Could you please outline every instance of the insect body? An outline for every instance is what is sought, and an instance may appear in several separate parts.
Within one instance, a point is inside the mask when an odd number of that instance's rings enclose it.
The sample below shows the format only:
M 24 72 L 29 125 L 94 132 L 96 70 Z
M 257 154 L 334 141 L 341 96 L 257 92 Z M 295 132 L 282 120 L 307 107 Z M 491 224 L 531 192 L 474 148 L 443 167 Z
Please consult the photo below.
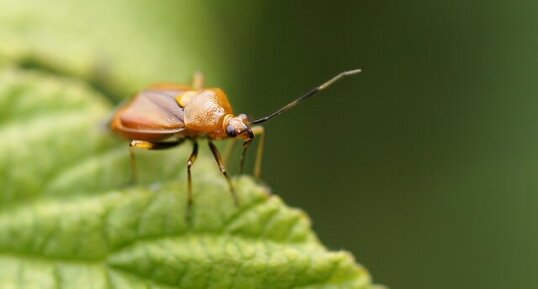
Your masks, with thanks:
M 221 172 L 226 178 L 235 203 L 240 204 L 232 184 L 226 172 L 226 168 L 219 152 L 213 141 L 230 138 L 243 140 L 243 150 L 240 163 L 242 171 L 246 151 L 256 135 L 260 135 L 260 141 L 255 168 L 255 176 L 260 177 L 261 158 L 263 153 L 263 128 L 258 125 L 290 109 L 307 98 L 328 87 L 340 78 L 361 72 L 358 70 L 349 70 L 341 73 L 268 116 L 252 121 L 244 114 L 235 115 L 225 93 L 220 88 L 203 88 L 201 75 L 197 74 L 194 78 L 194 84 L 190 86 L 175 84 L 157 84 L 149 87 L 139 92 L 129 101 L 115 112 L 110 124 L 111 129 L 118 134 L 130 140 L 132 168 L 132 177 L 136 180 L 137 173 L 134 149 L 141 149 L 154 150 L 171 148 L 189 139 L 193 144 L 193 150 L 187 162 L 188 182 L 188 214 L 192 205 L 192 190 L 191 167 L 195 161 L 198 153 L 198 145 L 197 140 L 204 138 L 208 140 L 209 146 Z

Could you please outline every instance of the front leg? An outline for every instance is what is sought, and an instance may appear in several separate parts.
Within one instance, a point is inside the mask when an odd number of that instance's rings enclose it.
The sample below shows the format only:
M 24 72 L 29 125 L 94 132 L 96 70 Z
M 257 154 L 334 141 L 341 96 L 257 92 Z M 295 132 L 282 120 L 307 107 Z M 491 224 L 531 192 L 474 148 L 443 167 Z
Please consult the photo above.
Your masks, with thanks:
M 264 151 L 265 143 L 265 131 L 263 127 L 261 126 L 255 126 L 251 128 L 254 135 L 259 137 L 258 146 L 256 154 L 256 156 L 254 168 L 254 176 L 259 179 L 261 179 L 262 173 L 262 164 Z M 243 149 L 246 151 L 246 148 Z
M 258 125 L 251 128 L 252 131 L 255 137 L 259 137 L 258 145 L 254 167 L 254 171 L 253 173 L 256 178 L 260 179 L 262 174 L 262 165 L 265 143 L 265 131 L 262 126 Z M 228 143 L 225 149 L 224 154 L 224 163 L 227 164 L 237 142 L 237 138 L 232 138 Z M 247 150 L 251 143 L 252 142 L 245 142 L 243 145 L 243 149 L 240 158 L 240 174 L 244 173 L 243 172 L 245 159 Z

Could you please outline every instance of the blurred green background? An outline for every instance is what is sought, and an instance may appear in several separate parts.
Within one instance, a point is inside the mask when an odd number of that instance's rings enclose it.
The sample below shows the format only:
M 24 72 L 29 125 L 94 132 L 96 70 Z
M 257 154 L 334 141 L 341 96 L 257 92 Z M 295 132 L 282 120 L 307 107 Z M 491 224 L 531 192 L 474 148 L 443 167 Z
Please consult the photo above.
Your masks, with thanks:
M 263 177 L 286 202 L 308 212 L 322 241 L 333 249 L 348 249 L 370 270 L 376 282 L 403 289 L 428 288 L 535 288 L 538 284 L 538 193 L 538 97 L 538 17 L 538 3 L 531 1 L 220 1 L 69 1 L 4 1 L 0 2 L 0 63 L 45 69 L 84 79 L 116 101 L 153 81 L 172 80 L 186 82 L 194 70 L 204 71 L 208 85 L 225 88 L 236 111 L 259 117 L 270 112 L 342 70 L 359 67 L 365 73 L 346 80 L 294 110 L 266 124 L 268 138 Z

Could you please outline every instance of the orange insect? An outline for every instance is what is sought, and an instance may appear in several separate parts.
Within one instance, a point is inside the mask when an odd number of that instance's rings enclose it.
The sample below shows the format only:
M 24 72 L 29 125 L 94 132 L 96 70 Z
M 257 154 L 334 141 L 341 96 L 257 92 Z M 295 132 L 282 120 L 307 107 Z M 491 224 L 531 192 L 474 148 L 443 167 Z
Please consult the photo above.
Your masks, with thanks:
M 225 93 L 219 88 L 203 88 L 201 74 L 196 74 L 192 86 L 165 83 L 153 85 L 139 92 L 115 112 L 110 123 L 111 129 L 118 134 L 130 140 L 129 146 L 131 151 L 132 171 L 133 180 L 137 180 L 137 171 L 134 150 L 139 149 L 154 150 L 171 148 L 180 144 L 186 140 L 192 141 L 193 149 L 187 162 L 188 184 L 188 214 L 191 209 L 193 201 L 192 194 L 192 188 L 191 167 L 195 162 L 198 152 L 198 145 L 197 140 L 204 138 L 208 140 L 209 146 L 222 174 L 226 179 L 235 204 L 239 206 L 239 201 L 232 184 L 226 172 L 226 168 L 219 152 L 213 141 L 231 138 L 243 140 L 243 149 L 240 162 L 242 172 L 246 151 L 256 135 L 260 136 L 254 176 L 259 177 L 261 173 L 261 161 L 264 143 L 264 129 L 258 125 L 292 108 L 307 98 L 328 87 L 343 77 L 359 73 L 361 69 L 356 69 L 340 73 L 324 83 L 271 114 L 265 117 L 252 121 L 244 114 L 235 115 Z

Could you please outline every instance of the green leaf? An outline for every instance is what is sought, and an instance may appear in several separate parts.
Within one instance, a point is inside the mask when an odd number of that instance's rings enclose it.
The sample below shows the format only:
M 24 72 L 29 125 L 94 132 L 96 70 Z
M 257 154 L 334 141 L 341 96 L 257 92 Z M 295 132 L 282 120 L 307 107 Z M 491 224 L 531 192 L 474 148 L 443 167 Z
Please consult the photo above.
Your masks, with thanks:
M 186 206 L 185 163 L 190 148 L 186 146 L 165 151 L 139 153 L 141 185 L 128 187 L 130 168 L 127 144 L 111 135 L 103 124 L 113 108 L 101 96 L 83 83 L 71 79 L 11 68 L 0 73 L 0 237 L 0 288 L 350 288 L 370 288 L 370 278 L 364 268 L 356 264 L 351 255 L 343 251 L 332 252 L 323 247 L 311 229 L 309 220 L 302 211 L 286 207 L 278 197 L 249 177 L 234 178 L 241 203 L 239 209 L 235 206 L 223 178 L 205 150 L 202 155 L 193 168 L 195 205 L 191 224 L 186 223 L 184 216 Z

